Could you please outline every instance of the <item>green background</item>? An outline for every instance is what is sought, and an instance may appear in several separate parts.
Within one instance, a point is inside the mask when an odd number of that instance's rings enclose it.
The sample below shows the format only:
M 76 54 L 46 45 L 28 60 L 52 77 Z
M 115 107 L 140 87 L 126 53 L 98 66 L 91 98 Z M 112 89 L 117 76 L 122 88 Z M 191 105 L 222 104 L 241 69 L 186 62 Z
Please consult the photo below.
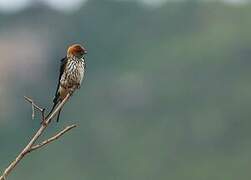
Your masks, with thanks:
M 65 55 L 67 46 L 73 43 L 80 43 L 85 45 L 88 51 L 86 76 L 82 88 L 78 90 L 65 106 L 59 123 L 53 122 L 46 134 L 46 138 L 70 124 L 77 123 L 78 127 L 53 144 L 26 157 L 10 176 L 10 180 L 20 179 L 31 180 L 53 179 L 64 180 L 171 180 L 247 180 L 251 178 L 251 80 L 251 60 L 251 4 L 227 4 L 220 2 L 204 2 L 198 1 L 168 2 L 159 7 L 149 7 L 133 1 L 125 2 L 90 0 L 77 11 L 65 13 L 53 10 L 45 6 L 32 6 L 20 12 L 0 14 L 0 165 L 0 170 L 4 169 L 22 149 L 39 126 L 39 114 L 32 121 L 30 105 L 23 100 L 24 95 L 31 97 L 39 104 L 50 109 L 56 85 L 60 60 Z

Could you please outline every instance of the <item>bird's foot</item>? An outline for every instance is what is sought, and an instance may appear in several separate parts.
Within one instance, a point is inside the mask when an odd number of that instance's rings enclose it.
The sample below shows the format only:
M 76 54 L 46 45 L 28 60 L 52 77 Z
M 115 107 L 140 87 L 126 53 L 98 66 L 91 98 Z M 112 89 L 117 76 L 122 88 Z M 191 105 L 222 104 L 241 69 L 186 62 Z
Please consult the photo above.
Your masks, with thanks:
M 75 89 L 71 89 L 70 88 L 69 93 L 71 97 L 72 95 L 73 94 Z

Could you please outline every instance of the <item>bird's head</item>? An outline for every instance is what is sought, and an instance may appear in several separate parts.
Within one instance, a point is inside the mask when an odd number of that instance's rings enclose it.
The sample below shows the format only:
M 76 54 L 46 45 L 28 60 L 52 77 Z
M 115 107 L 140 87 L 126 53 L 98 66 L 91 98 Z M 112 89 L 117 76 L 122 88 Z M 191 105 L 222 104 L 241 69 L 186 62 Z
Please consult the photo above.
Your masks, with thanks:
M 70 57 L 74 56 L 78 58 L 81 58 L 85 55 L 83 54 L 87 54 L 87 50 L 82 46 L 79 44 L 75 44 L 70 46 L 69 47 L 67 51 L 67 56 Z

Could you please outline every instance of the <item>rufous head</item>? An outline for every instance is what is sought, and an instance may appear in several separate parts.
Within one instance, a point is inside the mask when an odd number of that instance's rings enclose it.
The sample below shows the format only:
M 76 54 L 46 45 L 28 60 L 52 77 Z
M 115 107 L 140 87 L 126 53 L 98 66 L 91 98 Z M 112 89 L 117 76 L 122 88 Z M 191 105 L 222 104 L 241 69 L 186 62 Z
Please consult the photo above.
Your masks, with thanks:
M 87 50 L 82 46 L 79 44 L 74 44 L 70 46 L 69 47 L 67 51 L 67 56 L 69 57 L 74 56 L 78 58 L 81 58 L 85 55 L 83 54 L 87 54 Z

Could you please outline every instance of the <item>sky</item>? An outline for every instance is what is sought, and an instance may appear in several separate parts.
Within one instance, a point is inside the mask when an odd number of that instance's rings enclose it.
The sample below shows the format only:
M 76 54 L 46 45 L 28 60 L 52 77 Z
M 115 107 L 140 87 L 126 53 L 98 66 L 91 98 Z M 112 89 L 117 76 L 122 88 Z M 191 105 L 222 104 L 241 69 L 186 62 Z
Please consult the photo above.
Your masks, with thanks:
M 62 11 L 72 11 L 77 10 L 80 6 L 82 4 L 88 0 L 0 0 L 0 11 L 5 12 L 15 12 L 23 9 L 28 6 L 37 2 L 45 4 L 49 6 L 54 9 Z M 164 2 L 169 1 L 187 1 L 185 0 L 138 0 L 149 5 L 153 5 L 156 6 L 160 5 Z M 222 1 L 233 4 L 239 4 L 244 3 L 249 1 L 247 0 L 222 0 Z M 203 1 L 211 1 L 209 0 L 200 0 Z

